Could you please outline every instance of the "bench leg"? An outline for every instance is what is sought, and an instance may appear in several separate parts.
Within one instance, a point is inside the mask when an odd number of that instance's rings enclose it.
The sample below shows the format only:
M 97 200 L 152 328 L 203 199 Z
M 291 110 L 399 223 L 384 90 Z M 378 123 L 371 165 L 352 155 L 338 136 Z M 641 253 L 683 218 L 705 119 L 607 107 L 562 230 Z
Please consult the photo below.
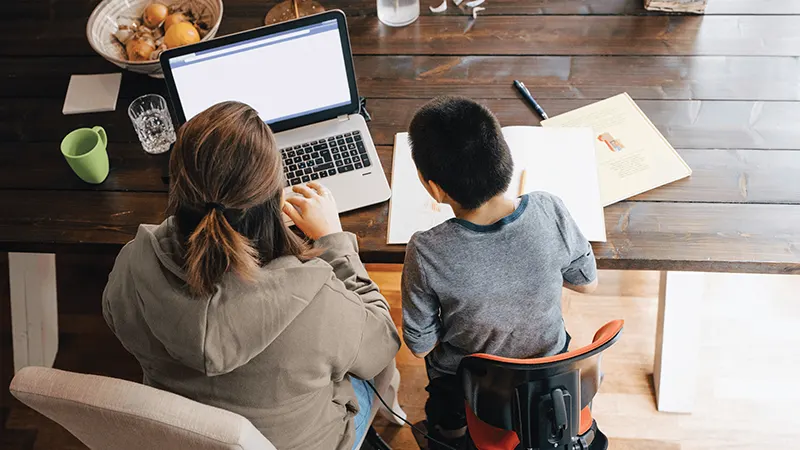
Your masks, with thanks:
M 17 253 L 9 253 L 10 304 L 12 324 L 12 337 L 14 365 L 15 372 L 27 366 L 39 366 L 52 367 L 58 348 L 58 334 L 55 254 Z
M 659 411 L 667 412 L 688 413 L 692 411 L 695 399 L 700 338 L 701 307 L 706 287 L 706 277 L 705 273 L 685 272 L 661 272 L 654 369 L 654 379 L 657 407 Z

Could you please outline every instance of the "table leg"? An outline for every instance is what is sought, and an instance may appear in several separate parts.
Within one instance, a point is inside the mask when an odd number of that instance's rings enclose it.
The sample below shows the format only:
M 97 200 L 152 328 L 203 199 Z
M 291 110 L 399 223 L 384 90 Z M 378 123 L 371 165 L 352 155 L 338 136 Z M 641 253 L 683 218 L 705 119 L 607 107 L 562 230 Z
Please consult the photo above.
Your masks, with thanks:
M 11 309 L 13 352 L 15 372 L 26 366 L 41 366 L 52 367 L 58 348 L 58 333 L 55 254 L 9 253 L 10 305 Z
M 657 407 L 659 411 L 685 413 L 690 413 L 693 409 L 696 390 L 697 373 L 701 326 L 701 310 L 700 306 L 704 296 L 706 284 L 706 274 L 693 272 L 662 272 L 660 283 L 654 370 L 654 379 Z

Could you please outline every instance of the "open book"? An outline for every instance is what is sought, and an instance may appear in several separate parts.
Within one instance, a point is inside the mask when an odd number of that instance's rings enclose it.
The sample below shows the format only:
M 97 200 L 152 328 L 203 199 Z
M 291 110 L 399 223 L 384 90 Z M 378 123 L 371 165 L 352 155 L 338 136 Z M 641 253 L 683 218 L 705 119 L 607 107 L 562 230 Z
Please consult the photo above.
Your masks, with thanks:
M 591 241 L 606 241 L 605 226 L 598 181 L 592 129 L 554 128 L 548 129 L 537 127 L 516 126 L 503 128 L 504 136 L 510 148 L 514 162 L 514 173 L 506 195 L 510 198 L 517 197 L 523 181 L 522 192 L 545 191 L 560 197 L 584 235 Z M 398 133 L 395 138 L 392 178 L 392 196 L 390 203 L 387 244 L 406 244 L 415 232 L 429 229 L 453 217 L 453 210 L 447 205 L 438 203 L 430 197 L 418 178 L 416 167 L 413 162 L 407 133 Z M 526 177 L 520 177 L 524 169 Z
M 565 113 L 542 122 L 542 127 L 591 127 L 594 131 L 602 204 L 606 206 L 688 176 L 692 173 L 689 167 L 626 92 L 605 100 Z

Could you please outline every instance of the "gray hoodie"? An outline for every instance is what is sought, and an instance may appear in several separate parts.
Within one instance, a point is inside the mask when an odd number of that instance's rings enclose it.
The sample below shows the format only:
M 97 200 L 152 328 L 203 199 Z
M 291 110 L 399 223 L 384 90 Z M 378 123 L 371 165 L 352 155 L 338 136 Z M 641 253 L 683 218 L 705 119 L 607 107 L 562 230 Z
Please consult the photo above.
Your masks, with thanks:
M 342 232 L 322 238 L 314 245 L 325 250 L 320 257 L 304 263 L 294 257 L 280 257 L 262 268 L 256 283 L 245 283 L 227 274 L 209 298 L 196 298 L 188 294 L 181 262 L 182 251 L 172 217 L 161 225 L 141 225 L 136 237 L 120 251 L 103 295 L 103 310 L 106 321 L 128 351 L 141 362 L 145 384 L 244 415 L 279 449 L 351 450 L 354 438 L 353 417 L 359 409 L 348 375 L 370 380 L 391 362 L 399 348 L 399 339 L 386 302 L 360 262 L 355 235 Z

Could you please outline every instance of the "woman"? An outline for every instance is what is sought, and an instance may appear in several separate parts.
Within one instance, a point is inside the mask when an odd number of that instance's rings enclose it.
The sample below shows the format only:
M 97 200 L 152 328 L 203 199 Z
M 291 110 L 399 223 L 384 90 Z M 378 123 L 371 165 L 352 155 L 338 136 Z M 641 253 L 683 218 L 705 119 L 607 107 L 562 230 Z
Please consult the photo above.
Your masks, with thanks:
M 273 135 L 254 109 L 240 103 L 226 102 L 207 109 L 180 128 L 170 161 L 169 218 L 160 225 L 144 225 L 119 254 L 104 293 L 103 310 L 109 326 L 142 366 L 145 384 L 241 414 L 249 419 L 278 449 L 351 449 L 367 429 L 371 395 L 363 380 L 370 379 L 392 362 L 400 344 L 387 304 L 359 259 L 355 235 L 343 233 L 332 196 L 319 184 L 295 187 L 296 196 L 283 199 L 282 161 Z M 290 231 L 281 218 L 283 210 L 314 243 L 312 249 Z

